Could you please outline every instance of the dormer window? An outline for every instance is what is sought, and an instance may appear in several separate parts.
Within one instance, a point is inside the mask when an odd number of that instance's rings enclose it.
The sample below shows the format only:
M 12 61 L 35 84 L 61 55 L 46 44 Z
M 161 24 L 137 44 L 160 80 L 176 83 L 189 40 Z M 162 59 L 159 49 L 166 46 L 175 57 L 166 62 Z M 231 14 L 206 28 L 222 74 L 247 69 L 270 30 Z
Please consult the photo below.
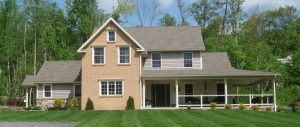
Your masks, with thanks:
M 107 31 L 107 41 L 110 42 L 115 42 L 116 40 L 116 31 L 113 29 L 111 29 Z
M 187 53 L 183 53 L 184 61 L 184 67 L 190 68 L 193 67 L 193 53 L 191 52 L 185 52 Z

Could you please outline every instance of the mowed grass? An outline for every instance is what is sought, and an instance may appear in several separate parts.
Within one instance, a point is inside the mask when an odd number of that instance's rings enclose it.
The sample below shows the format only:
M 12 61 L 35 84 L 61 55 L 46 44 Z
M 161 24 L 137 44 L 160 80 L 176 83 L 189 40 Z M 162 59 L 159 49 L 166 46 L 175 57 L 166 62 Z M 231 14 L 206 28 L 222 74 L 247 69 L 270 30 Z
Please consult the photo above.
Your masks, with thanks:
M 0 121 L 29 121 L 58 122 L 80 122 L 77 126 L 92 127 L 92 126 L 99 127 L 300 127 L 300 113 L 285 113 L 263 112 L 248 111 L 230 110 L 203 111 L 199 110 L 190 110 L 192 111 L 184 110 L 137 110 L 135 111 L 34 111 L 30 112 L 26 111 L 14 112 L 0 112 Z

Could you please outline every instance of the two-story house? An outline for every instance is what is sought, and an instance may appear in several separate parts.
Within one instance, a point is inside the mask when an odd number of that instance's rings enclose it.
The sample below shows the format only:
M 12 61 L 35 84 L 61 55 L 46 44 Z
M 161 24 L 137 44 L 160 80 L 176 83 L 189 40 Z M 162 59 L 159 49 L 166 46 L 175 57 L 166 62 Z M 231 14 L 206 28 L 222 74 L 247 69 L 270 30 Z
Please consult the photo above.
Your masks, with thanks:
M 127 100 L 130 95 L 134 98 L 136 108 L 140 109 L 157 108 L 177 108 L 189 106 L 196 108 L 203 108 L 208 107 L 210 103 L 215 102 L 222 108 L 226 104 L 239 105 L 237 97 L 248 97 L 246 105 L 274 106 L 276 110 L 275 81 L 274 79 L 277 74 L 268 72 L 263 72 L 243 70 L 239 70 L 232 67 L 230 62 L 226 53 L 222 52 L 205 52 L 205 48 L 200 27 L 195 26 L 151 27 L 121 27 L 114 19 L 110 18 L 98 29 L 91 36 L 77 51 L 82 55 L 82 59 L 78 61 L 46 61 L 42 66 L 37 75 L 28 75 L 24 81 L 23 86 L 27 87 L 26 97 L 27 107 L 31 103 L 29 95 L 36 97 L 36 104 L 45 107 L 50 107 L 55 99 L 62 99 L 66 100 L 76 97 L 81 99 L 81 105 L 84 109 L 88 97 L 93 101 L 96 110 L 121 110 L 125 109 Z M 234 94 L 230 93 L 230 89 L 238 86 L 245 87 L 266 83 L 270 84 L 274 90 L 272 94 Z M 34 88 L 36 92 L 32 93 L 30 88 Z

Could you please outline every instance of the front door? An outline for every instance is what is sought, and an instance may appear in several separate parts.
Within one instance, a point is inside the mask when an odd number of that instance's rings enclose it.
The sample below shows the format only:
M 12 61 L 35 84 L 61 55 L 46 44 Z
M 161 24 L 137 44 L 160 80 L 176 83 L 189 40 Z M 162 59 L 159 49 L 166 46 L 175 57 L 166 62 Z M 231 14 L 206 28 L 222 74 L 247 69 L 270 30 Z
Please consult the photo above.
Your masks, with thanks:
M 153 107 L 166 107 L 170 106 L 170 85 L 168 84 L 152 84 L 151 87 L 152 104 Z
M 185 95 L 193 95 L 193 84 L 185 84 Z M 190 103 L 188 102 L 193 103 L 193 97 L 185 97 L 185 103 L 187 104 Z
M 223 83 L 219 83 L 218 85 L 217 83 L 217 95 L 224 95 L 225 93 L 224 89 L 225 90 L 224 84 Z M 217 97 L 217 103 L 224 103 L 225 101 L 225 97 Z

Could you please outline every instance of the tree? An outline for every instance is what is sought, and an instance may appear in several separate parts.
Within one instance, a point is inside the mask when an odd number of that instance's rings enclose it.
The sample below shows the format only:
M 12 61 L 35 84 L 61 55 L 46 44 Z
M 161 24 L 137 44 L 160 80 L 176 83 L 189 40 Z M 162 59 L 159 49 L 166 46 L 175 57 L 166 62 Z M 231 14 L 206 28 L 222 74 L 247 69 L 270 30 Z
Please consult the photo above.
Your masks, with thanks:
M 212 0 L 199 0 L 195 2 L 193 2 L 191 8 L 190 7 L 191 14 L 192 14 L 194 18 L 201 27 L 202 28 L 206 28 L 209 21 L 211 21 L 217 15 L 216 11 L 217 11 L 216 5 L 215 7 L 213 3 L 214 1 Z
M 166 13 L 160 20 L 160 25 L 163 26 L 176 26 L 176 21 L 175 17 L 173 17 L 168 13 Z
M 118 5 L 116 9 L 112 14 L 112 17 L 119 23 L 125 23 L 127 18 L 133 13 L 135 6 L 135 1 L 133 0 L 118 0 Z M 123 21 L 122 19 L 123 17 Z
M 181 21 L 180 25 L 183 26 L 188 26 L 189 24 L 186 19 L 188 15 L 188 10 L 185 5 L 184 0 L 177 0 L 177 6 L 179 10 L 180 14 Z
M 138 18 L 141 27 L 145 26 L 146 21 L 149 21 L 149 26 L 153 26 L 152 25 L 154 21 L 160 14 L 161 10 L 161 6 L 158 0 L 136 0 L 136 5 L 135 12 Z

